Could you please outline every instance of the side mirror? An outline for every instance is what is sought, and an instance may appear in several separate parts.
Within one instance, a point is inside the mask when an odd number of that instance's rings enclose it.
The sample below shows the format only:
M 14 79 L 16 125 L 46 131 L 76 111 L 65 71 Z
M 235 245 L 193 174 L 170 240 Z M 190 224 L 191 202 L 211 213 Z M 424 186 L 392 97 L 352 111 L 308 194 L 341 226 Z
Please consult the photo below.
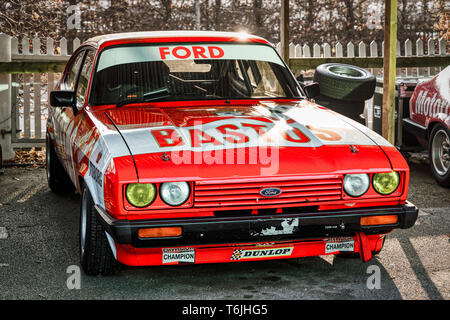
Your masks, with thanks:
M 318 83 L 317 82 L 313 82 L 304 86 L 303 88 L 308 98 L 311 99 L 319 96 L 320 94 L 320 87 Z
M 301 87 L 303 89 L 305 85 L 304 80 L 303 74 L 302 74 L 300 75 L 296 78 L 296 79 L 298 83 Z
M 50 94 L 50 105 L 53 107 L 73 107 L 75 102 L 75 92 L 73 91 L 61 90 L 57 90 L 55 91 L 51 91 Z

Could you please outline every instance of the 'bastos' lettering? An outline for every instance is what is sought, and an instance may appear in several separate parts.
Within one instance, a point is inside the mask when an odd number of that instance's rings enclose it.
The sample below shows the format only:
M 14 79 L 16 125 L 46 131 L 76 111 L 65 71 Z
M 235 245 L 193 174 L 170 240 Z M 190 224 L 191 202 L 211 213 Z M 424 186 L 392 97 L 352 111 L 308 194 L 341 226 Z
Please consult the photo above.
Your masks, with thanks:
M 163 149 L 174 147 L 182 147 L 187 145 L 193 148 L 198 148 L 214 146 L 220 149 L 227 145 L 256 146 L 260 143 L 275 143 L 296 144 L 305 144 L 311 141 L 309 137 L 298 128 L 289 126 L 281 130 L 277 130 L 278 140 L 271 132 L 273 125 L 266 123 L 262 124 L 245 122 L 241 122 L 227 123 L 219 122 L 215 125 L 212 121 L 206 125 L 201 125 L 190 127 L 184 127 L 157 129 L 153 129 L 150 131 L 153 138 L 159 147 Z

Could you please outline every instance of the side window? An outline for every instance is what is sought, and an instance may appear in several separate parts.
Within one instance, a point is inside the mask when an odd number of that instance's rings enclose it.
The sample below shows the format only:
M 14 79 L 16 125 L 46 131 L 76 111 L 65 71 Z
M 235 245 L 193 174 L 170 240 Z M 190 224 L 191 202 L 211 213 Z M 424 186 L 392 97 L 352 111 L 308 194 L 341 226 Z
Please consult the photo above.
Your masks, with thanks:
M 90 72 L 92 68 L 95 53 L 91 50 L 90 49 L 87 53 L 87 54 L 82 67 L 77 87 L 76 100 L 76 105 L 78 109 L 82 108 L 84 105 L 86 97 L 86 93 L 90 78 Z
M 68 71 L 68 75 L 66 76 L 65 83 L 66 90 L 69 90 L 74 91 L 76 87 L 76 82 L 77 78 L 83 58 L 85 51 L 81 51 L 75 59 L 72 65 L 70 70 Z

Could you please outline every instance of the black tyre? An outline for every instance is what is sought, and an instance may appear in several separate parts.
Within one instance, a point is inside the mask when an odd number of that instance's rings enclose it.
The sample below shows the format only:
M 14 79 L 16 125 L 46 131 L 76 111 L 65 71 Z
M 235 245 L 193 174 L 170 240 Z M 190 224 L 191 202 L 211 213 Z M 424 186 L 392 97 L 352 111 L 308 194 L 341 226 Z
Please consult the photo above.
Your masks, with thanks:
M 345 101 L 334 99 L 321 95 L 314 99 L 316 103 L 345 116 L 362 124 L 365 124 L 365 120 L 360 117 L 364 110 L 365 103 L 361 101 L 357 102 L 353 101 Z
M 104 227 L 100 223 L 97 218 L 96 210 L 90 193 L 87 187 L 83 186 L 81 198 L 79 243 L 80 245 L 80 261 L 83 271 L 88 275 L 110 275 L 120 271 L 120 264 L 115 258 L 107 239 Z
M 376 83 L 376 77 L 366 70 L 355 66 L 335 63 L 328 63 L 317 66 L 314 76 L 314 81 L 319 83 L 321 95 L 336 99 L 350 101 L 364 101 L 371 98 L 374 94 Z
M 74 190 L 74 186 L 72 182 L 64 169 L 60 163 L 52 144 L 48 133 L 47 132 L 46 141 L 46 169 L 48 184 L 52 192 L 59 194 L 69 192 Z
M 435 179 L 438 183 L 440 185 L 444 187 L 450 187 L 450 131 L 445 126 L 441 124 L 437 124 L 433 129 L 430 135 L 429 146 L 429 155 L 431 170 Z

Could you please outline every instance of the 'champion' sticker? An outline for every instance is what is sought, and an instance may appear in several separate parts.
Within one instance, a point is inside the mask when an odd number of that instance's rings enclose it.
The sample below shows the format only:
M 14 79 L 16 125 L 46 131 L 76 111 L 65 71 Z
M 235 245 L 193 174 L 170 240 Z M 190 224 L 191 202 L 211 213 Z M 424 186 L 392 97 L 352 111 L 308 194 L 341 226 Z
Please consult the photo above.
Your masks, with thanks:
M 162 249 L 162 262 L 163 264 L 168 263 L 172 263 L 176 262 L 183 263 L 195 263 L 195 249 L 193 248 L 164 248 L 166 249 Z
M 234 251 L 231 257 L 231 260 L 254 259 L 271 257 L 275 257 L 290 256 L 293 251 L 293 247 L 284 247 L 282 248 L 269 248 L 247 249 L 239 249 Z
M 345 252 L 354 252 L 354 239 L 350 241 L 330 242 L 326 242 L 325 245 L 325 253 L 338 252 L 338 251 Z

